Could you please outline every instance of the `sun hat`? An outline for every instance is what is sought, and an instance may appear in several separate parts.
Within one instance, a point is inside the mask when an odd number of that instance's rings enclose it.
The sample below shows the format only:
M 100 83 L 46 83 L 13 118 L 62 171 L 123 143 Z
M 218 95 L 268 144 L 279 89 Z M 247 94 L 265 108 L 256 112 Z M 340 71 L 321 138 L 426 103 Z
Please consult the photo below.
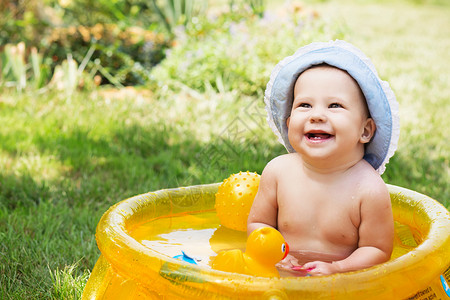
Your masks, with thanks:
M 380 79 L 374 66 L 364 53 L 348 42 L 337 40 L 333 41 L 312 43 L 299 49 L 291 56 L 285 58 L 277 64 L 272 72 L 266 88 L 264 100 L 268 114 L 267 118 L 269 125 L 282 143 L 290 153 L 295 152 L 288 139 L 288 129 L 286 123 L 292 109 L 294 84 L 301 73 L 312 66 L 325 63 L 345 71 L 357 81 L 365 97 L 370 114 L 376 125 L 376 131 L 370 142 L 366 145 L 364 159 L 369 162 L 380 175 L 385 171 L 385 166 L 396 151 L 397 147 L 400 129 L 398 112 L 399 108 L 395 96 L 388 83 Z

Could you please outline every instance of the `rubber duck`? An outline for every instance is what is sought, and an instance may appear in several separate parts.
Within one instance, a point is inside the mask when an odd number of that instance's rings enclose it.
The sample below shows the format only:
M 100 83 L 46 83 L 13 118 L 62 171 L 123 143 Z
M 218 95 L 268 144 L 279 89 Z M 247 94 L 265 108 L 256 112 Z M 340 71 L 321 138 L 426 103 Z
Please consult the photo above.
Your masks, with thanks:
M 280 232 L 273 228 L 269 227 L 262 227 L 253 231 L 249 236 L 247 240 L 245 253 L 238 249 L 228 250 L 220 252 L 212 262 L 212 268 L 218 270 L 263 277 L 280 277 L 275 264 L 286 257 L 289 251 L 289 247 Z

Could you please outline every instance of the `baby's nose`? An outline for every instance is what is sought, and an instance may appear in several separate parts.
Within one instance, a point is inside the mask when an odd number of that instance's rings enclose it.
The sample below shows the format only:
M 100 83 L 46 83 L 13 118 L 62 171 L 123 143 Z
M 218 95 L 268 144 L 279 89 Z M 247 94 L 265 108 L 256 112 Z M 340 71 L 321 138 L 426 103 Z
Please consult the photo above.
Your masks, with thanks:
M 310 120 L 311 123 L 321 122 L 325 122 L 327 119 L 326 115 L 323 109 L 317 108 L 316 108 L 311 111 Z

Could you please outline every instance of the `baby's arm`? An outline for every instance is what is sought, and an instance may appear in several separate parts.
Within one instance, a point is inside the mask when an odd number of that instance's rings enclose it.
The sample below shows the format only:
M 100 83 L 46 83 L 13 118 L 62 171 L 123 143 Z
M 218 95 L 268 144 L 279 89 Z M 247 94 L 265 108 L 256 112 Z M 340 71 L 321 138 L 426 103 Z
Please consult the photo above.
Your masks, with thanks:
M 275 228 L 277 227 L 277 214 L 278 210 L 277 201 L 277 170 L 278 162 L 277 158 L 267 164 L 261 175 L 259 187 L 249 214 L 247 225 L 247 234 L 250 234 L 254 230 L 260 227 L 267 226 Z
M 380 178 L 380 182 L 372 183 L 363 200 L 360 206 L 360 210 L 361 218 L 359 228 L 359 237 L 358 248 L 348 257 L 340 261 L 336 261 L 332 263 L 318 262 L 312 262 L 304 265 L 302 269 L 307 269 L 314 268 L 308 273 L 312 275 L 325 275 L 334 273 L 338 273 L 363 269 L 385 262 L 390 259 L 393 246 L 394 228 L 390 197 L 384 182 Z

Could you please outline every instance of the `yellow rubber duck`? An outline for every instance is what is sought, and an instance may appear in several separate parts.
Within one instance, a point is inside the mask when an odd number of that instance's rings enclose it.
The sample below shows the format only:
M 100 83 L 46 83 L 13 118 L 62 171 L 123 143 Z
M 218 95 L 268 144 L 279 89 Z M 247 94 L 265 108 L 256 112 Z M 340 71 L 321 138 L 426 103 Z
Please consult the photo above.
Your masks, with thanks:
M 219 253 L 212 263 L 212 268 L 218 270 L 263 277 L 280 277 L 275 264 L 286 257 L 289 251 L 289 247 L 280 232 L 273 228 L 269 227 L 262 227 L 253 231 L 248 237 L 246 245 L 246 251 L 243 253 L 240 249 L 227 250 Z

